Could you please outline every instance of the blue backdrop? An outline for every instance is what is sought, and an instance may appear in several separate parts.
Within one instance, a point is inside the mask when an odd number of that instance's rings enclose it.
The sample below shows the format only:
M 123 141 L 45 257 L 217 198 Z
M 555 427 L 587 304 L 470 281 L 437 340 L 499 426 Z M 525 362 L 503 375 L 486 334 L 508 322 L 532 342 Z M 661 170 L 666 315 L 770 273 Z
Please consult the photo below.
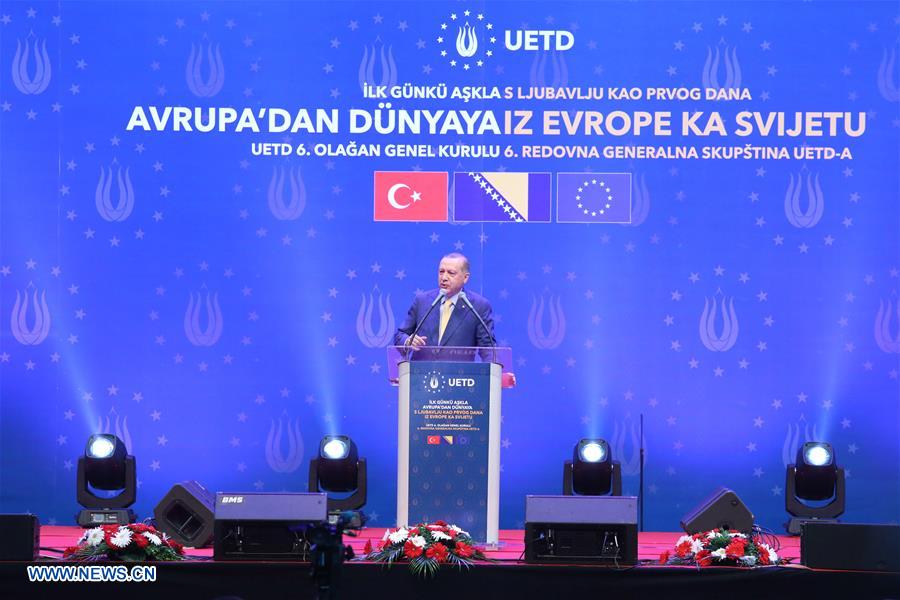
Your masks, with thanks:
M 847 521 L 897 521 L 900 516 L 900 389 L 900 277 L 898 12 L 896 2 L 839 3 L 499 2 L 3 2 L 0 14 L 0 512 L 33 511 L 50 524 L 73 522 L 75 464 L 91 431 L 118 433 L 138 460 L 140 516 L 145 516 L 175 481 L 197 479 L 213 490 L 305 491 L 307 465 L 323 433 L 351 434 L 369 462 L 370 514 L 376 526 L 393 523 L 396 491 L 396 390 L 387 383 L 384 346 L 417 290 L 435 288 L 438 260 L 449 251 L 463 251 L 472 261 L 470 288 L 493 301 L 498 338 L 514 348 L 518 388 L 503 395 L 501 528 L 522 528 L 526 493 L 560 493 L 563 463 L 583 436 L 604 436 L 623 465 L 626 493 L 636 493 L 640 414 L 645 416 L 647 530 L 674 530 L 680 517 L 720 484 L 733 488 L 765 526 L 784 522 L 784 471 L 804 439 L 829 440 L 848 475 Z M 377 170 L 551 172 L 570 172 L 632 173 L 632 224 L 374 222 L 372 173 Z M 394 109 L 534 111 L 533 135 L 350 133 L 345 126 L 350 109 L 376 110 L 382 100 L 363 98 L 363 84 L 424 86 L 576 89 L 640 88 L 640 100 L 392 99 Z M 188 132 L 127 127 L 135 107 L 340 110 L 339 133 L 243 131 Z M 517 156 L 466 158 L 253 155 L 252 143 L 345 144 L 511 145 Z M 672 111 L 673 135 L 551 135 L 540 130 L 541 111 Z M 866 128 L 861 135 L 787 136 L 734 133 L 737 112 L 839 111 Z M 607 158 L 601 150 L 614 147 L 744 148 L 787 147 L 789 155 L 712 158 Z M 503 32 L 523 29 L 567 31 L 572 49 L 508 50 Z M 647 87 L 746 90 L 751 97 L 733 101 L 645 99 Z M 729 135 L 681 135 L 680 114 L 719 112 Z M 525 158 L 525 146 L 600 148 L 598 158 Z M 482 44 L 476 56 L 463 59 L 451 43 L 464 19 L 470 19 Z M 849 148 L 852 159 L 794 158 L 803 146 Z

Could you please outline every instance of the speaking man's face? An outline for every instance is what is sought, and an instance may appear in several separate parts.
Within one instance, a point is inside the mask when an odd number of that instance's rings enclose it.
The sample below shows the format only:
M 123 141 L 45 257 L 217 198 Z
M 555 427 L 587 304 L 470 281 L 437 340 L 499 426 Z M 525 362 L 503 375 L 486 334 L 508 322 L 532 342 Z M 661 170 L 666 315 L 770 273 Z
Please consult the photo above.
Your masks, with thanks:
M 451 297 L 460 291 L 469 278 L 469 273 L 463 270 L 463 259 L 445 258 L 440 262 L 439 269 L 439 288 L 445 291 L 447 297 Z

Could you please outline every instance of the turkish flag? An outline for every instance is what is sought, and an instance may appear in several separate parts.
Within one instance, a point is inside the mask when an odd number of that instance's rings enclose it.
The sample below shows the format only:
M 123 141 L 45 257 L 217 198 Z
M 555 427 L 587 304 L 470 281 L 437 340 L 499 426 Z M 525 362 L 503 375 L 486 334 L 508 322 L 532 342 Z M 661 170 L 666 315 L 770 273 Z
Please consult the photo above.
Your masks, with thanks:
M 446 172 L 426 172 L 422 171 L 408 172 L 376 171 L 374 175 L 374 221 L 401 221 L 444 222 L 448 221 L 448 176 Z
M 428 445 L 439 445 L 441 442 L 441 437 L 437 435 L 432 435 L 434 436 L 427 436 L 427 440 L 426 440 Z

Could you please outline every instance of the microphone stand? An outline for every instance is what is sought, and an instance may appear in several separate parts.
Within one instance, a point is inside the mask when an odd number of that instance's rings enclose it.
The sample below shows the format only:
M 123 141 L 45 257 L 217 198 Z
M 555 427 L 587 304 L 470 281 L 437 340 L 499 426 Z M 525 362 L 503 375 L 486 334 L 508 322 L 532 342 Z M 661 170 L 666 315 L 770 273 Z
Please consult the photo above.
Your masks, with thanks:
M 643 423 L 643 415 L 641 412 L 640 417 L 640 444 L 639 459 L 640 463 L 639 490 L 639 517 L 640 527 L 639 531 L 644 532 L 644 495 L 643 491 L 644 483 L 644 446 Z
M 492 331 L 488 328 L 486 324 L 467 296 L 465 292 L 461 290 L 459 293 L 459 297 L 474 314 L 483 328 L 487 332 L 492 344 L 492 363 L 497 363 L 497 358 L 496 341 Z

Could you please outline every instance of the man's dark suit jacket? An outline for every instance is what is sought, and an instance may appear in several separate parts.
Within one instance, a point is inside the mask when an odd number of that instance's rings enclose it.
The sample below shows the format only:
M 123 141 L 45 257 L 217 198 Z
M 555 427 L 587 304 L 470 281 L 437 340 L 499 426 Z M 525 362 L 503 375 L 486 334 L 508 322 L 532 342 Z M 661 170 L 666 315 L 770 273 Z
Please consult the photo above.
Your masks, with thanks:
M 466 295 L 491 332 L 490 336 L 464 301 L 458 299 L 454 308 L 442 339 L 438 341 L 440 317 L 440 303 L 436 306 L 418 331 L 418 335 L 426 337 L 426 346 L 457 347 L 491 347 L 493 330 L 492 310 L 489 302 L 481 296 L 467 291 Z M 416 296 L 405 320 L 394 336 L 394 345 L 403 346 L 422 318 L 428 311 L 431 304 L 438 295 L 439 290 L 435 289 Z M 433 359 L 437 357 L 416 356 L 417 359 Z

